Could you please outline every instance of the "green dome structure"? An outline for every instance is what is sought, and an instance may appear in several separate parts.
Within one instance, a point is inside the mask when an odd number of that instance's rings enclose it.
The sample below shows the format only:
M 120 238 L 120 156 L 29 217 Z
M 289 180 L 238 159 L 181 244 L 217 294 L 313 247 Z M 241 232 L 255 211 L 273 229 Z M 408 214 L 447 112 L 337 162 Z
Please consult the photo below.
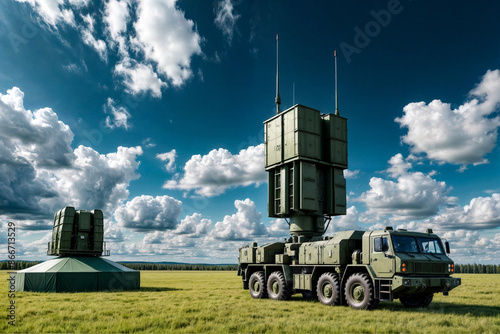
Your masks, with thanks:
M 118 290 L 130 290 L 139 289 L 140 285 L 140 272 L 129 268 L 109 260 L 98 257 L 59 257 L 41 263 L 32 267 L 16 272 L 15 285 L 17 291 L 52 292 L 80 292 L 95 291 Z

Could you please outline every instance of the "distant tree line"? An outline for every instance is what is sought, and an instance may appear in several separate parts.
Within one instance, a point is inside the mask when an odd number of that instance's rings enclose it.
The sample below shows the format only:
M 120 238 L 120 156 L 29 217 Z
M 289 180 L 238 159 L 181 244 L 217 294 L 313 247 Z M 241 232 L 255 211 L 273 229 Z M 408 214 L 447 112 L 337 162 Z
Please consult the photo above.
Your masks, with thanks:
M 480 264 L 456 264 L 455 267 L 455 273 L 460 273 L 493 274 L 500 274 L 500 265 L 494 265 L 490 264 L 486 265 Z
M 136 270 L 198 270 L 221 271 L 234 271 L 238 269 L 238 265 L 221 265 L 199 264 L 167 264 L 145 263 L 119 263 L 129 268 Z
M 234 271 L 238 269 L 238 265 L 220 265 L 198 264 L 167 264 L 145 263 L 119 263 L 129 268 L 136 270 L 199 270 L 222 271 Z M 455 264 L 455 273 L 495 274 L 500 274 L 500 265 L 490 264 L 486 265 L 480 264 Z M 13 267 L 10 267 L 9 261 L 0 261 L 0 270 L 20 270 L 25 269 L 40 263 L 42 261 L 15 261 Z
M 20 270 L 28 268 L 37 264 L 41 263 L 41 261 L 15 261 L 13 266 L 11 268 L 10 263 L 11 262 L 6 261 L 2 261 L 0 265 L 0 270 Z
M 145 263 L 119 263 L 129 268 L 136 270 L 200 270 L 223 271 L 232 271 L 237 270 L 238 266 L 236 265 L 221 265 L 199 264 L 167 264 Z M 41 261 L 15 261 L 14 266 L 10 267 L 9 261 L 0 261 L 0 270 L 22 270 L 41 263 Z

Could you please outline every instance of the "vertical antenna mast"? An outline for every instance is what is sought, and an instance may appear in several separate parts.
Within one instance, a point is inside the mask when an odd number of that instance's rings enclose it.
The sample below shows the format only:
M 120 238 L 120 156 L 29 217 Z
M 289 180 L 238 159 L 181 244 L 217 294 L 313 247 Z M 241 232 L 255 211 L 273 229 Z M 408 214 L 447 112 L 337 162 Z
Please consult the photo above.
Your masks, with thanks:
M 275 100 L 276 106 L 276 111 L 278 115 L 280 113 L 280 109 L 281 99 L 279 93 L 279 55 L 278 50 L 279 36 L 277 33 L 276 40 L 276 48 L 277 64 L 276 83 L 276 96 Z
M 335 115 L 339 115 L 338 104 L 338 98 L 337 81 L 337 53 L 335 49 L 334 53 L 335 63 Z

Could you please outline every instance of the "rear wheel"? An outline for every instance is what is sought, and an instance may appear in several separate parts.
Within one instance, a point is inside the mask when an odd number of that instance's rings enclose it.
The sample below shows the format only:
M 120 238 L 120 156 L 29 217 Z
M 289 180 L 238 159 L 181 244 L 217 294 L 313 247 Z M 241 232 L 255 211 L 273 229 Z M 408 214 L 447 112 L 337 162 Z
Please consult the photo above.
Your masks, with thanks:
M 267 293 L 270 298 L 276 300 L 286 300 L 290 299 L 291 295 L 291 291 L 287 285 L 286 280 L 283 273 L 279 271 L 276 271 L 271 274 L 268 279 L 267 286 Z
M 431 302 L 432 302 L 433 298 L 433 294 L 431 293 L 424 293 L 422 294 L 411 294 L 403 296 L 400 297 L 400 302 L 406 307 L 411 308 L 428 307 Z
M 379 301 L 375 298 L 374 293 L 374 287 L 372 282 L 369 276 L 363 273 L 355 273 L 349 277 L 346 283 L 345 290 L 345 297 L 348 305 L 354 309 L 371 310 L 377 306 Z
M 340 302 L 340 288 L 338 279 L 337 275 L 332 273 L 328 272 L 321 275 L 318 281 L 317 286 L 317 295 L 319 300 L 322 304 L 329 305 L 338 305 Z
M 249 287 L 250 295 L 254 298 L 260 299 L 265 298 L 267 298 L 267 291 L 265 287 L 265 277 L 264 272 L 260 271 L 256 272 L 255 272 L 250 276 L 249 283 Z

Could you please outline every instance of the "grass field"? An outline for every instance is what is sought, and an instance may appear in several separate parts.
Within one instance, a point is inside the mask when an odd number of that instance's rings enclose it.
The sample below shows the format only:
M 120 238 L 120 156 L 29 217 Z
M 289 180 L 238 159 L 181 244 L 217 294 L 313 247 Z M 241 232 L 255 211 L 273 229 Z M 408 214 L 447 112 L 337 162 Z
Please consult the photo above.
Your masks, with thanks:
M 16 293 L 16 326 L 8 325 L 6 309 L 9 305 L 6 271 L 1 271 L 0 277 L 2 281 L 3 311 L 0 332 L 34 332 L 93 333 L 110 332 L 114 333 L 133 332 L 192 333 L 204 332 L 223 333 L 500 333 L 500 275 L 461 274 L 462 285 L 454 290 L 446 297 L 436 294 L 433 302 L 428 309 L 405 309 L 399 302 L 383 303 L 374 311 L 357 311 L 345 306 L 327 307 L 316 301 L 307 301 L 297 294 L 289 301 L 257 300 L 251 298 L 247 290 L 243 290 L 240 278 L 235 272 L 179 271 L 141 271 L 141 291 L 86 293 L 42 293 L 22 292 Z

